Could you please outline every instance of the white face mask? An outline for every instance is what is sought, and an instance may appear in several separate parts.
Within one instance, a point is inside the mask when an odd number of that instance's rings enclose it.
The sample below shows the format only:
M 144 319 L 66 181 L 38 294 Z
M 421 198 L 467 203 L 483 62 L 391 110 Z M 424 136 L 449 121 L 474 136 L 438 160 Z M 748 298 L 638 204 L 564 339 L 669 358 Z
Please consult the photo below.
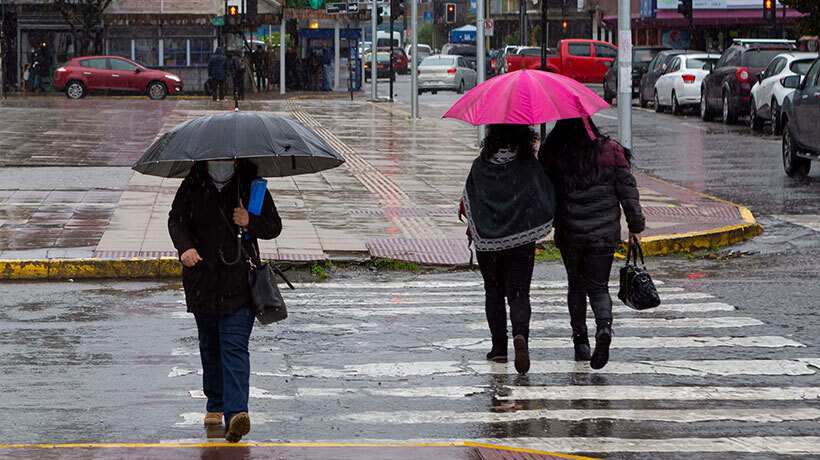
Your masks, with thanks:
M 234 162 L 230 160 L 228 161 L 209 161 L 207 166 L 209 174 L 215 182 L 224 183 L 230 180 L 234 174 Z

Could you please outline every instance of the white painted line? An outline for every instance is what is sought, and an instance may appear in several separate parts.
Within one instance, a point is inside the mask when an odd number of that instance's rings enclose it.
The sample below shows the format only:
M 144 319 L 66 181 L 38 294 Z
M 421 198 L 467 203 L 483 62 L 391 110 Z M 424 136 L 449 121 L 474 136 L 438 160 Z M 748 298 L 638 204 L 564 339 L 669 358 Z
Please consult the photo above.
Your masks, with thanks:
M 482 423 L 507 423 L 519 421 L 538 420 L 578 421 L 591 420 L 619 420 L 643 422 L 650 421 L 679 423 L 718 422 L 728 421 L 760 423 L 775 423 L 789 421 L 807 421 L 820 419 L 820 409 L 812 408 L 799 408 L 793 409 L 773 408 L 771 409 L 628 409 L 573 409 L 551 410 L 521 410 L 513 412 L 499 412 L 411 411 L 370 412 L 356 412 L 328 417 L 322 416 L 323 420 L 330 419 L 353 423 L 398 425 L 409 424 L 459 424 Z
M 479 289 L 447 291 L 409 290 L 399 291 L 367 291 L 355 293 L 343 292 L 306 292 L 298 290 L 292 291 L 288 289 L 283 292 L 287 298 L 302 299 L 300 298 L 332 299 L 341 298 L 346 300 L 352 298 L 357 300 L 363 298 L 379 298 L 387 300 L 438 297 L 477 297 L 484 298 L 483 287 Z M 531 289 L 529 294 L 534 295 L 547 294 L 545 295 L 566 294 L 566 287 L 561 288 L 547 289 Z M 661 293 L 683 292 L 685 288 L 677 287 L 660 287 L 656 290 Z M 618 289 L 610 289 L 610 294 L 616 294 Z
M 508 386 L 509 394 L 504 396 L 496 395 L 495 399 L 508 401 L 529 400 L 639 400 L 728 401 L 749 401 L 754 400 L 799 401 L 820 399 L 820 387 L 713 387 L 691 386 L 597 386 L 576 385 L 572 386 Z
M 479 386 L 442 386 L 438 387 L 417 387 L 395 388 L 360 388 L 356 389 L 346 388 L 299 388 L 297 391 L 297 396 L 307 398 L 318 398 L 329 397 L 334 398 L 346 396 L 356 396 L 369 397 L 373 396 L 386 397 L 417 398 L 435 398 L 458 399 L 488 392 L 490 388 Z
M 657 318 L 614 318 L 613 327 L 616 332 L 618 328 L 729 328 L 755 326 L 763 325 L 764 323 L 754 318 L 748 317 L 712 317 L 708 318 L 677 318 L 673 319 Z M 530 329 L 560 328 L 569 327 L 569 317 L 562 320 L 554 319 L 530 321 Z M 487 328 L 486 322 L 469 324 L 468 329 L 482 330 Z
M 592 116 L 595 116 L 613 120 L 617 120 L 618 118 L 614 116 L 607 115 L 599 113 L 597 113 Z
M 372 283 L 352 282 L 348 283 L 342 282 L 306 283 L 294 283 L 294 287 L 304 289 L 315 289 L 319 290 L 330 289 L 350 289 L 367 290 L 390 289 L 398 289 L 402 290 L 414 288 L 432 289 L 455 288 L 478 287 L 483 288 L 483 280 L 476 280 L 474 281 L 417 281 Z M 555 289 L 567 287 L 567 281 L 533 281 L 531 284 L 531 289 Z M 661 286 L 665 284 L 663 280 L 653 280 L 656 286 Z M 615 279 L 610 281 L 610 285 L 617 286 L 620 280 Z
M 617 336 L 612 343 L 612 348 L 620 349 L 631 348 L 697 348 L 720 347 L 758 347 L 763 348 L 806 347 L 802 344 L 779 336 L 743 337 L 625 337 Z M 433 343 L 432 346 L 446 349 L 487 350 L 491 349 L 491 339 L 457 338 Z M 530 349 L 572 348 L 572 343 L 570 337 L 564 338 L 531 338 L 528 345 Z

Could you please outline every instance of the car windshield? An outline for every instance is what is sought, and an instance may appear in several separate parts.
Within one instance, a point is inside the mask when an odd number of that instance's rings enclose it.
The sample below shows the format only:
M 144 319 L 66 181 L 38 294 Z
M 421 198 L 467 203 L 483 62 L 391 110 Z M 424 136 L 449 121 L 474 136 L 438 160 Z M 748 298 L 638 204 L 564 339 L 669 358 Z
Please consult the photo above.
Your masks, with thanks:
M 762 68 L 767 66 L 774 57 L 784 52 L 784 49 L 750 49 L 745 52 L 741 60 L 741 65 L 748 67 L 758 67 Z
M 454 58 L 449 57 L 445 58 L 446 57 L 429 57 L 424 59 L 420 65 L 421 67 L 440 66 L 452 66 L 454 63 Z
M 795 73 L 801 75 L 806 75 L 807 71 L 811 66 L 814 61 L 813 58 L 809 60 L 796 60 L 790 64 L 790 70 Z
M 647 62 L 651 61 L 657 52 L 657 51 L 649 49 L 638 49 L 634 50 L 633 57 L 633 63 L 640 63 Z
M 377 63 L 389 63 L 390 59 L 389 58 L 389 53 L 378 53 L 377 58 Z M 368 62 L 372 62 L 371 54 L 368 54 L 367 57 L 366 61 Z
M 523 48 L 518 54 L 525 57 L 540 57 L 541 55 L 541 49 L 539 48 Z
M 457 55 L 465 57 L 476 57 L 476 50 L 474 46 L 457 46 L 452 48 L 447 52 L 452 55 Z
M 688 58 L 686 64 L 686 68 L 691 69 L 702 69 L 704 65 L 708 62 L 715 64 L 718 59 L 717 57 L 713 58 Z

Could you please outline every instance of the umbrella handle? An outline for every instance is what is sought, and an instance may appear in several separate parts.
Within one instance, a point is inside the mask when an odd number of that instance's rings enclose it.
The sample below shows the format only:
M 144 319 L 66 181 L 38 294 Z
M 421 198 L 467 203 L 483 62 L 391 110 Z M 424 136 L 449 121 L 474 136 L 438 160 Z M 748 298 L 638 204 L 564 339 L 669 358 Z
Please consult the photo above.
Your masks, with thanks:
M 242 229 L 238 226 L 237 237 L 237 254 L 236 259 L 230 262 L 226 260 L 223 253 L 221 249 L 219 251 L 221 262 L 226 265 L 231 266 L 235 265 L 241 261 L 242 257 Z M 241 203 L 240 186 L 239 179 L 237 176 L 237 206 L 241 207 Z

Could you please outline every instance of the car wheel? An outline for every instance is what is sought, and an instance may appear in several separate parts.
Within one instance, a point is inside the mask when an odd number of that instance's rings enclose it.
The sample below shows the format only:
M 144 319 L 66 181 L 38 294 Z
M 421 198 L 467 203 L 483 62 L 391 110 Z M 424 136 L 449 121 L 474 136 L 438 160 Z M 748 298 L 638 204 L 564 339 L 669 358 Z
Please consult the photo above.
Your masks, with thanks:
M 706 96 L 705 88 L 701 88 L 701 96 L 700 109 L 701 119 L 704 121 L 711 121 L 713 117 L 712 113 L 708 105 L 708 99 Z
M 797 157 L 798 150 L 792 138 L 790 131 L 790 123 L 786 122 L 783 127 L 782 142 L 782 151 L 784 171 L 790 177 L 804 177 L 809 174 L 811 164 L 810 160 Z
M 770 135 L 777 135 L 781 134 L 780 106 L 777 103 L 776 99 L 773 98 L 770 105 L 771 109 L 771 114 Z
M 82 82 L 75 80 L 68 82 L 66 89 L 66 94 L 69 99 L 80 99 L 85 97 L 87 93 L 86 89 Z
M 643 96 L 643 92 L 641 89 L 639 92 L 639 106 L 642 108 L 647 108 L 648 106 L 648 102 Z
M 654 95 L 654 106 L 655 112 L 660 113 L 664 110 L 663 109 L 661 105 L 659 100 L 659 96 L 657 90 L 655 90 Z
M 673 91 L 671 95 L 672 103 L 671 110 L 674 115 L 680 115 L 681 113 L 681 108 L 677 99 L 675 92 Z
M 167 95 L 167 89 L 163 83 L 159 82 L 153 82 L 147 87 L 147 92 L 150 99 L 155 100 L 159 100 L 164 99 Z
M 722 118 L 722 122 L 725 124 L 734 124 L 737 120 L 737 115 L 734 110 L 730 105 L 730 98 L 728 92 L 724 90 L 722 99 L 723 103 Z
M 757 116 L 756 107 L 756 103 L 753 97 L 750 100 L 750 115 L 749 124 L 752 131 L 754 132 L 761 131 L 763 123 L 761 119 Z
M 458 95 L 459 94 L 463 94 L 464 92 L 464 82 L 462 79 L 459 83 L 457 90 Z

